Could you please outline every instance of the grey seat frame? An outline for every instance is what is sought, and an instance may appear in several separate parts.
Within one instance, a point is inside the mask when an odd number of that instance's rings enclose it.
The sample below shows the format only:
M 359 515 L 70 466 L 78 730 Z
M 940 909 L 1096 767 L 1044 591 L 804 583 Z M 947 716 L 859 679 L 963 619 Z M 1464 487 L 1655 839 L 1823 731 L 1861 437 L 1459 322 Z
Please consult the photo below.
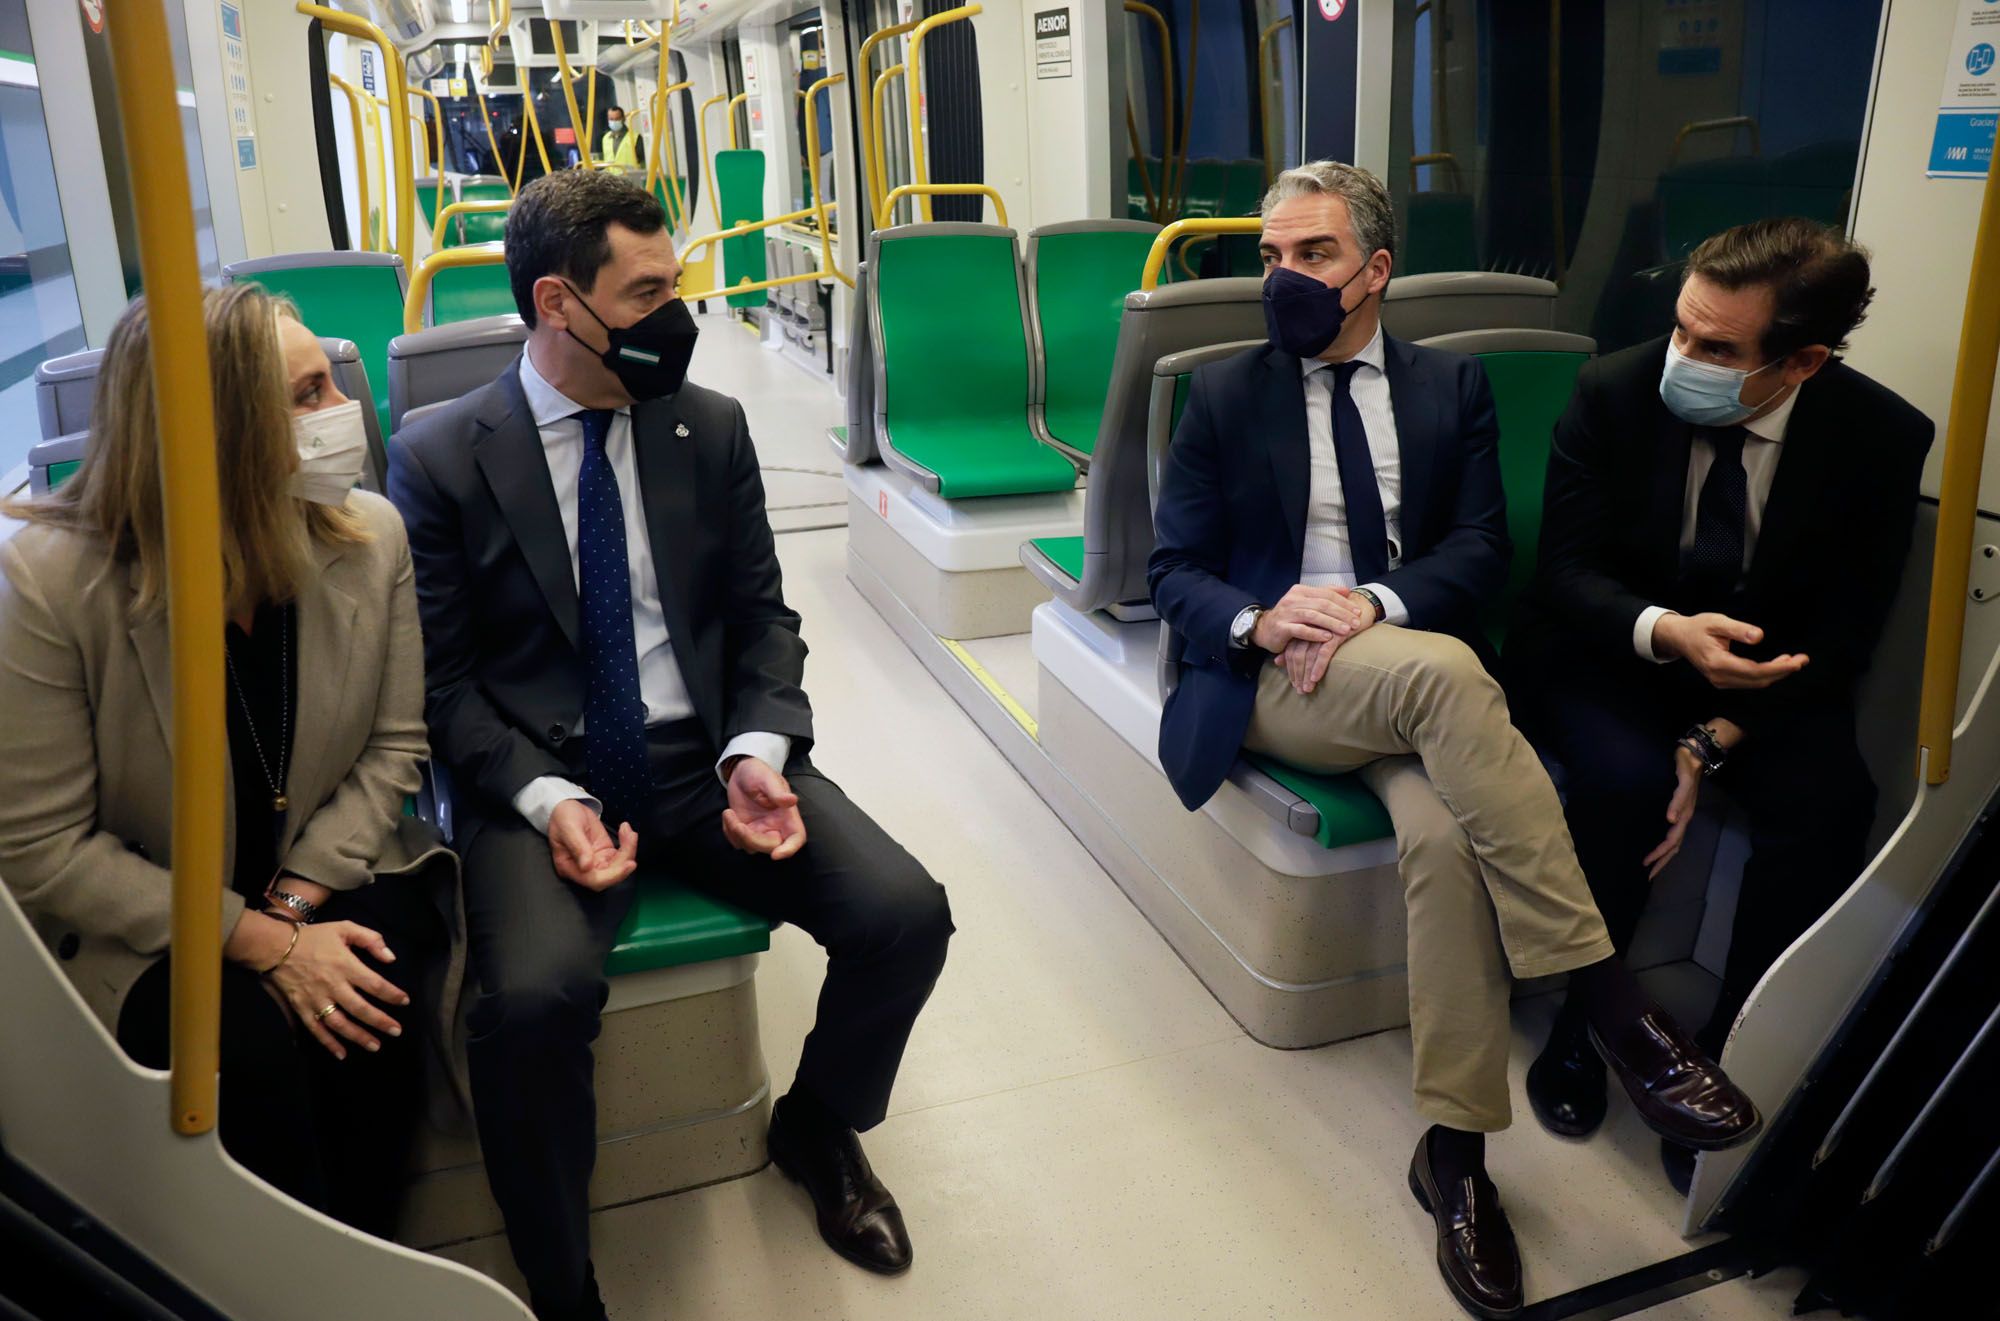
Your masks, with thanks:
M 847 346 L 845 415 L 846 435 L 844 442 L 837 431 L 828 430 L 829 442 L 845 464 L 860 466 L 875 462 L 880 456 L 875 444 L 874 399 L 875 380 L 873 343 L 870 331 L 869 301 L 872 284 L 869 261 L 860 262 L 855 274 L 855 288 L 849 293 Z
M 1031 352 L 1031 388 L 1030 425 L 1036 437 L 1068 458 L 1087 476 L 1093 457 L 1054 436 L 1047 425 L 1046 408 L 1048 384 L 1047 354 L 1041 315 L 1037 274 L 1040 241 L 1043 237 L 1082 232 L 1096 233 L 1119 232 L 1158 234 L 1163 227 L 1153 222 L 1125 219 L 1067 221 L 1039 226 L 1029 232 L 1024 247 L 1024 287 L 1028 295 L 1029 329 Z
M 453 400 L 495 379 L 522 350 L 528 331 L 520 316 L 510 313 L 460 321 L 397 336 L 388 345 L 391 432 L 401 431 L 404 416 L 418 406 Z

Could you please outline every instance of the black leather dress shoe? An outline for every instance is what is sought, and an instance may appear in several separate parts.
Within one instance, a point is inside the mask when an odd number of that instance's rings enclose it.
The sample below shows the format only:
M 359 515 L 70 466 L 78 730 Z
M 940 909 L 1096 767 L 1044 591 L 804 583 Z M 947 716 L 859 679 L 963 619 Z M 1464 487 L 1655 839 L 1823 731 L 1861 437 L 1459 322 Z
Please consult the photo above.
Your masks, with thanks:
M 892 1195 L 874 1175 L 856 1134 L 849 1128 L 830 1135 L 788 1120 L 783 1101 L 774 1110 L 768 1141 L 771 1159 L 784 1176 L 805 1188 L 814 1203 L 819 1233 L 828 1246 L 851 1263 L 886 1276 L 906 1272 L 913 1262 L 913 1252 L 902 1215 Z
M 1431 1164 L 1428 1131 L 1416 1147 L 1409 1174 L 1410 1187 L 1419 1204 L 1432 1216 L 1436 1227 L 1438 1267 L 1450 1292 L 1472 1316 L 1500 1321 L 1516 1316 L 1523 1308 L 1522 1272 L 1517 1244 L 1493 1183 L 1483 1173 L 1440 1186 Z
M 1590 1037 L 1619 1078 L 1641 1117 L 1658 1135 L 1698 1150 L 1722 1150 L 1749 1140 L 1760 1130 L 1763 1122 L 1754 1102 L 1699 1050 L 1687 1033 L 1664 1011 L 1653 1008 L 1607 1040 L 1593 1024 Z
M 1532 1109 L 1542 1126 L 1552 1133 L 1569 1138 L 1587 1137 L 1601 1125 L 1608 1109 L 1607 1078 L 1605 1065 L 1583 1030 L 1571 1030 L 1558 1021 L 1545 1047 L 1527 1072 L 1526 1085 Z
M 1689 1193 L 1698 1154 L 1693 1149 L 1669 1139 L 1661 1138 L 1660 1152 L 1663 1169 L 1671 1186 L 1684 1197 Z

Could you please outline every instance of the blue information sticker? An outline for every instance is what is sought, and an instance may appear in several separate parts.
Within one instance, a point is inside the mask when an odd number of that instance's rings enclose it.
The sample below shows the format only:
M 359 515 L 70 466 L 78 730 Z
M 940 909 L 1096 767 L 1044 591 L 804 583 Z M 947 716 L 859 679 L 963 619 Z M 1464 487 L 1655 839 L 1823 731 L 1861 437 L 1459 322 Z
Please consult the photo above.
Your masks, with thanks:
M 224 35 L 230 38 L 240 40 L 242 37 L 240 15 L 240 10 L 236 5 L 223 2 L 220 6 L 221 22 Z
M 1938 116 L 1928 170 L 1933 175 L 1984 178 L 1991 164 L 1996 134 L 1996 123 L 2000 123 L 2000 114 L 1993 111 L 1944 111 Z
M 247 170 L 257 168 L 257 156 L 256 143 L 254 137 L 237 137 L 236 142 L 239 168 Z

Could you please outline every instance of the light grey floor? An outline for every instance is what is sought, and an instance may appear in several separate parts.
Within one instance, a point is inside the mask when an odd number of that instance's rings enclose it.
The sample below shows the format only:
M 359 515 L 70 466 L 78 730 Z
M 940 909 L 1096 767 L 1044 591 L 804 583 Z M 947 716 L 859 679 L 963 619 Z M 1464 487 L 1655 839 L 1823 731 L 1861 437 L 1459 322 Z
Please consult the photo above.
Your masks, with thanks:
M 918 1263 L 904 1279 L 880 1280 L 840 1261 L 818 1242 L 805 1196 L 770 1169 L 747 1179 L 604 1212 L 593 1222 L 599 1275 L 616 1321 L 791 1317 L 926 1321 L 1171 1321 L 1178 1318 L 1446 1320 L 1460 1315 L 1435 1277 L 1430 1226 L 1404 1187 L 1406 1164 L 1421 1126 L 1408 1105 L 1409 1035 L 1399 1031 L 1307 1052 L 1274 1052 L 1247 1039 L 1097 865 L 846 581 L 843 530 L 780 536 L 789 599 L 804 617 L 818 736 L 815 759 L 947 884 L 959 930 L 944 977 L 911 1042 L 889 1120 L 866 1138 L 871 1158 L 909 1217 Z M 1655 1143 L 1621 1100 L 1597 1140 L 1574 1145 L 1543 1135 L 1527 1112 L 1520 1079 L 1551 1008 L 1528 1002 L 1517 1012 L 1516 1128 L 1491 1143 L 1491 1163 L 1524 1248 L 1531 1297 L 1543 1297 L 1686 1251 L 1676 1198 L 1659 1174 Z M 695 378 L 742 395 L 764 455 L 832 468 L 821 432 L 832 394 L 786 411 L 819 387 L 795 366 L 746 356 L 761 351 L 742 330 L 705 324 Z M 789 1084 L 825 961 L 808 939 L 781 929 L 757 978 L 765 1046 L 776 1088 Z M 1786 1316 L 1795 1278 L 1725 1284 L 1648 1313 L 1661 1321 L 1741 1321 Z M 979 659 L 1010 686 L 1033 674 L 1023 638 L 978 645 Z M 504 1244 L 494 1238 L 449 1254 L 507 1278 Z M 716 367 L 746 371 L 733 386 Z

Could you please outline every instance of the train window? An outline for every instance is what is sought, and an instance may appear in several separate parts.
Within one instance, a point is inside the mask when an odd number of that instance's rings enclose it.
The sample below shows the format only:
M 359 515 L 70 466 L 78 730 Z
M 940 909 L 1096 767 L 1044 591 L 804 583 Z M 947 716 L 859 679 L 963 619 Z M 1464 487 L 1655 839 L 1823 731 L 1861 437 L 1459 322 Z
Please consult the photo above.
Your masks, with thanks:
M 1401 271 L 1488 270 L 1543 276 L 1560 284 L 1556 323 L 1614 350 L 1661 333 L 1669 322 L 1682 259 L 1706 235 L 1757 217 L 1800 213 L 1836 226 L 1847 222 L 1883 0 L 1708 0 L 1704 3 L 1629 5 L 1593 0 L 1540 4 L 1502 0 L 1396 0 L 1388 180 L 1399 212 Z
M 1127 212 L 1131 217 L 1165 222 L 1190 217 L 1254 215 L 1265 189 L 1281 170 L 1299 162 L 1300 70 L 1298 36 L 1302 6 L 1291 0 L 1207 0 L 1137 0 L 1124 6 L 1126 111 L 1114 157 L 1127 159 Z M 1258 270 L 1254 239 L 1235 239 L 1193 248 L 1202 274 L 1254 274 Z
M 0 475 L 14 469 L 41 436 L 35 403 L 34 368 L 46 358 L 86 348 L 81 309 L 73 275 L 27 17 L 27 0 L 0 0 L 0 275 Z

